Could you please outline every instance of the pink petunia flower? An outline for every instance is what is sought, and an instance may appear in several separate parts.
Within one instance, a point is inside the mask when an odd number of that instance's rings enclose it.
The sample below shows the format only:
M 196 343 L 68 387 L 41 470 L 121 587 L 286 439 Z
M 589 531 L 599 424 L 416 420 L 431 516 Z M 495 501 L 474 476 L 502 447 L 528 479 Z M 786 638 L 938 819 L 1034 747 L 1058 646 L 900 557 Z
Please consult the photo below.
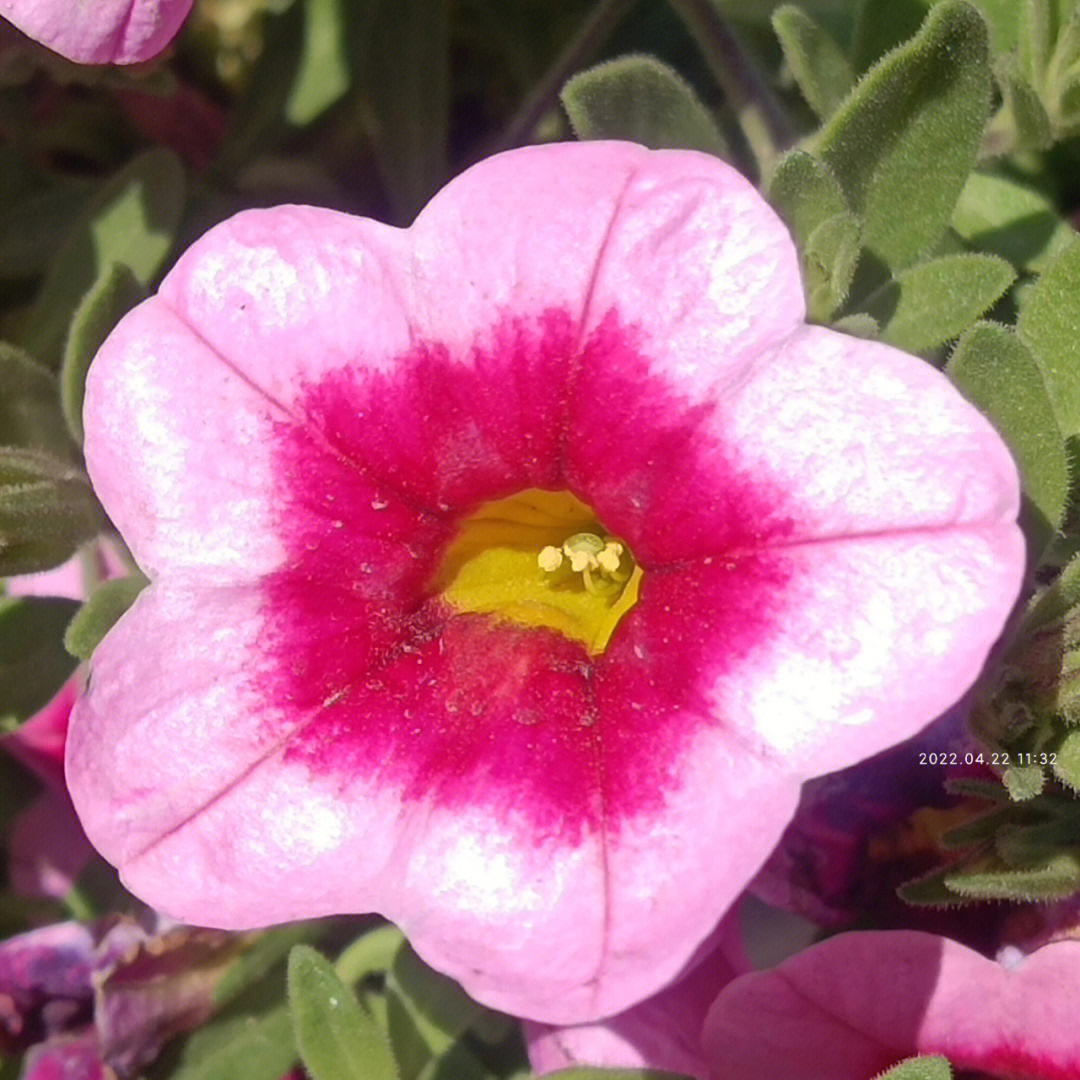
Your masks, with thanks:
M 193 0 L 47 0 L 0 0 L 0 15 L 30 37 L 69 59 L 86 64 L 129 64 L 146 60 L 160 52 L 177 33 L 192 7 Z
M 769 971 L 742 976 L 723 989 L 705 1020 L 704 1047 L 713 1064 L 712 1080 L 741 1080 L 748 1075 L 763 1080 L 868 1080 L 900 1061 L 918 1055 L 942 1055 L 962 1074 L 1025 1080 L 1066 1080 L 1080 1075 L 1080 1041 L 1077 1037 L 1077 993 L 1080 988 L 1080 942 L 1060 942 L 1041 949 L 1009 969 L 947 939 L 918 931 L 845 933 L 818 944 Z
M 736 976 L 752 969 L 743 947 L 738 904 L 730 910 L 677 979 L 654 996 L 623 1013 L 590 1024 L 559 1027 L 528 1021 L 523 1025 L 530 1063 L 538 1076 L 573 1067 L 591 1067 L 662 1070 L 707 1080 L 711 1066 L 702 1048 L 700 1036 L 704 1019 L 720 989 Z
M 87 464 L 100 498 L 153 583 L 100 645 L 68 739 L 68 781 L 88 834 L 138 896 L 180 919 L 236 928 L 335 912 L 379 911 L 400 923 L 421 956 L 487 1004 L 552 1023 L 581 1022 L 623 1010 L 672 980 L 768 854 L 793 812 L 801 779 L 846 765 L 912 734 L 958 698 L 975 678 L 1017 595 L 1023 568 L 1016 469 L 997 435 L 936 370 L 893 349 L 806 325 L 795 250 L 780 221 L 740 175 L 709 156 L 596 142 L 527 148 L 481 162 L 443 189 L 407 231 L 306 206 L 247 212 L 212 230 L 182 257 L 157 294 L 122 320 L 90 368 L 85 416 Z

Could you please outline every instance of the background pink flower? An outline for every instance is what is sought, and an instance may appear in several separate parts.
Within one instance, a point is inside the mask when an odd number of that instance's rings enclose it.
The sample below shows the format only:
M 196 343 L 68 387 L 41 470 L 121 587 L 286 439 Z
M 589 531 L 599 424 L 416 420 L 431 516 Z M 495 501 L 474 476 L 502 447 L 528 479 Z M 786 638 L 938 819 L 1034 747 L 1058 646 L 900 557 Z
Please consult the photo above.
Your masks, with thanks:
M 0 14 L 29 36 L 69 59 L 82 63 L 103 64 L 107 63 L 128 64 L 149 59 L 161 51 L 176 34 L 192 7 L 193 0 L 0 0 Z
M 1060 942 L 1041 949 L 1009 969 L 947 939 L 914 931 L 847 933 L 818 944 L 766 972 L 744 975 L 723 989 L 706 1019 L 704 1040 L 716 1080 L 739 1080 L 751 1076 L 765 1080 L 868 1080 L 903 1059 L 920 1054 L 946 1056 L 956 1069 L 1021 1080 L 1062 1080 L 1080 1075 L 1080 1047 L 1076 1024 L 1080 991 L 1080 942 Z
M 0 749 L 14 757 L 43 781 L 47 789 L 13 821 L 8 839 L 8 872 L 12 888 L 18 895 L 65 897 L 94 852 L 73 809 L 64 774 L 65 745 L 71 712 L 79 693 L 81 677 L 76 675 L 41 709 L 17 729 L 0 738 Z M 11 596 L 52 596 L 80 600 L 86 598 L 85 578 L 88 570 L 97 581 L 125 574 L 126 569 L 107 543 L 98 543 L 53 570 L 9 578 L 3 585 Z
M 75 708 L 67 771 L 87 833 L 140 897 L 177 917 L 237 928 L 333 912 L 375 909 L 401 923 L 419 953 L 485 1003 L 543 1020 L 574 1023 L 623 1010 L 672 980 L 766 856 L 792 813 L 802 778 L 847 764 L 911 734 L 957 699 L 974 679 L 1016 596 L 1023 568 L 1016 469 L 991 426 L 930 366 L 886 347 L 806 325 L 795 251 L 781 223 L 742 176 L 705 155 L 600 143 L 533 147 L 484 161 L 448 185 L 406 231 L 303 206 L 242 214 L 210 232 L 182 257 L 157 294 L 123 320 L 94 361 L 87 385 L 86 461 L 99 496 L 153 582 L 95 652 L 89 695 Z M 528 542 L 485 539 L 484 508 L 498 499 L 526 518 L 554 492 L 568 492 L 631 553 L 642 575 L 638 597 L 600 648 L 532 623 L 511 602 L 517 588 L 548 589 Z M 440 576 L 459 538 L 474 538 L 465 560 L 526 551 L 519 577 L 481 578 L 462 608 Z M 495 587 L 493 609 L 475 598 Z

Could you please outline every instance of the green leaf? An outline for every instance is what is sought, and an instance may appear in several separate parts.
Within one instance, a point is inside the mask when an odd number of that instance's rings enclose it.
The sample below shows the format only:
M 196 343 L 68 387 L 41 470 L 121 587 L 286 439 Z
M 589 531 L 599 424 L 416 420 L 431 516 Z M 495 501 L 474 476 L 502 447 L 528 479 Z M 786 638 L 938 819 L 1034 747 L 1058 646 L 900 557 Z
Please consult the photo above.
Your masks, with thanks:
M 1072 558 L 1052 584 L 1036 596 L 1030 605 L 1021 627 L 1025 636 L 1064 618 L 1080 603 L 1080 554 Z
M 636 142 L 653 149 L 670 148 L 694 149 L 724 157 L 726 149 L 716 122 L 688 84 L 674 69 L 650 56 L 623 57 L 600 64 L 571 78 L 564 86 L 560 98 L 575 134 L 580 139 L 620 139 Z
M 946 255 L 903 270 L 890 282 L 865 301 L 865 310 L 881 324 L 881 340 L 909 352 L 926 352 L 963 333 L 1005 293 L 1015 277 L 1012 267 L 998 256 L 967 253 L 960 255 Z
M 945 878 L 948 887 L 963 896 L 973 899 L 1002 899 L 1024 901 L 1043 901 L 1070 897 L 1080 889 L 1080 861 L 1073 852 L 1061 852 L 1030 868 L 1018 869 L 968 869 L 954 871 Z
M 989 173 L 975 172 L 968 179 L 954 211 L 950 227 L 970 245 L 1000 256 L 1019 268 L 1038 273 L 1075 240 L 1075 232 L 1058 215 L 1052 203 L 1040 193 L 1014 180 Z
M 843 317 L 834 321 L 832 325 L 835 330 L 866 340 L 880 340 L 880 327 L 875 319 L 865 313 L 857 312 Z
M 1080 792 L 1080 730 L 1070 729 L 1064 736 L 1056 748 L 1054 761 L 1051 766 L 1054 775 L 1075 792 Z
M 374 115 L 376 154 L 392 205 L 399 220 L 409 222 L 445 180 L 448 168 L 450 76 L 449 72 L 450 24 L 448 0 L 376 0 L 366 58 L 366 84 Z
M 796 149 L 789 152 L 779 161 L 768 183 L 768 197 L 773 206 L 792 232 L 799 247 L 804 248 L 811 234 L 825 220 L 850 212 L 840 182 L 824 162 L 804 151 Z
M 1003 114 L 1011 124 L 1011 136 L 1002 148 L 991 137 L 987 151 L 1000 153 L 1003 148 L 1010 153 L 1022 150 L 1035 150 L 1048 148 L 1054 141 L 1053 123 L 1036 89 L 1029 82 L 1005 69 L 998 78 L 1004 101 Z M 999 115 L 994 125 L 994 130 L 1001 119 Z
M 0 728 L 27 720 L 48 703 L 74 671 L 77 662 L 63 649 L 64 629 L 79 607 L 77 601 L 52 597 L 7 597 L 0 600 Z
M 1045 773 L 1041 767 L 1035 765 L 1023 766 L 1018 765 L 1008 767 L 1003 774 L 1002 779 L 1012 799 L 1018 802 L 1030 800 L 1041 794 L 1045 786 Z
M 309 946 L 298 945 L 290 953 L 288 967 L 288 995 L 296 1042 L 305 1067 L 314 1080 L 397 1080 L 398 1073 L 389 1045 L 374 1022 L 360 1007 L 352 993 L 342 982 L 326 959 Z
M 814 320 L 825 322 L 845 300 L 853 277 L 860 247 L 860 235 L 857 221 L 848 209 L 839 183 L 825 164 L 804 151 L 793 150 L 780 160 L 769 182 L 769 199 L 794 236 L 800 255 L 809 312 Z
M 294 126 L 308 125 L 344 95 L 349 88 L 351 80 L 345 44 L 347 37 L 343 0 L 304 0 L 304 46 L 300 67 L 285 104 L 285 117 Z
M 1017 58 L 1020 69 L 1031 84 L 1040 84 L 1049 59 L 1053 36 L 1051 5 L 1049 0 L 1019 0 L 1019 12 Z
M 807 292 L 807 300 L 810 317 L 815 321 L 824 322 L 845 302 L 851 286 L 860 252 L 860 232 L 858 223 L 852 214 L 846 212 L 823 222 L 810 234 L 803 255 L 804 285 Z
M 127 265 L 140 285 L 148 286 L 160 271 L 171 249 L 185 201 L 184 168 L 174 153 L 157 147 L 136 157 L 105 184 L 79 219 L 52 266 L 27 321 L 21 344 L 51 367 L 58 366 L 71 319 L 84 296 L 115 262 Z
M 863 220 L 863 244 L 891 269 L 902 269 L 932 249 L 942 234 L 975 161 L 989 109 L 991 87 L 986 26 L 974 8 L 960 0 L 941 0 L 930 12 L 917 36 L 875 64 L 825 126 L 816 141 L 816 149 L 837 177 L 852 209 Z
M 935 1055 L 912 1057 L 878 1075 L 877 1080 L 952 1080 L 953 1075 L 950 1063 L 945 1057 Z
M 93 284 L 74 312 L 64 350 L 60 378 L 60 392 L 64 418 L 73 437 L 81 444 L 83 440 L 82 412 L 86 375 L 94 356 L 121 317 L 146 296 L 146 291 L 129 268 L 121 263 L 111 263 L 100 278 Z
M 1018 317 L 1017 331 L 1041 367 L 1062 429 L 1066 437 L 1080 434 L 1080 242 L 1074 242 L 1048 266 L 1035 285 L 1026 296 Z
M 12 576 L 40 571 L 59 565 L 72 556 L 80 545 L 97 534 L 104 522 L 100 507 L 84 475 L 66 462 L 35 451 L 0 448 L 0 576 Z
M 1004 439 L 1017 462 L 1022 478 L 1025 503 L 1021 521 L 1029 544 L 1030 558 L 1034 563 L 1049 544 L 1063 519 L 1068 495 L 1069 475 L 1065 445 L 1042 375 L 1031 354 L 1015 334 L 996 324 L 980 323 L 962 337 L 946 367 L 947 374 L 969 401 L 987 415 Z
M 54 375 L 16 347 L 0 342 L 0 444 L 47 452 L 69 460 L 73 459 L 73 448 L 63 426 L 63 417 L 60 411 L 58 385 Z
M 854 86 L 855 76 L 847 59 L 831 36 L 800 8 L 785 4 L 773 13 L 772 23 L 791 71 L 805 99 L 819 118 L 826 119 L 833 113 Z
M 857 0 L 852 49 L 858 70 L 863 71 L 886 53 L 905 42 L 915 34 L 924 20 L 934 0 L 891 0 L 884 4 L 879 0 Z
M 41 275 L 47 270 L 49 262 L 68 234 L 87 202 L 91 185 L 82 180 L 75 182 L 42 179 L 28 195 L 6 203 L 0 216 L 0 279 L 14 279 Z
M 289 1012 L 283 1003 L 259 1016 L 227 1016 L 203 1025 L 188 1037 L 179 1053 L 177 1065 L 162 1076 L 156 1063 L 150 1074 L 160 1080 L 279 1080 L 291 1069 L 297 1058 Z
M 404 941 L 404 937 L 394 925 L 385 924 L 366 931 L 344 948 L 335 961 L 334 967 L 339 977 L 346 985 L 354 986 L 367 976 L 388 971 Z
M 277 964 L 283 961 L 294 946 L 301 943 L 307 943 L 318 937 L 326 928 L 318 921 L 287 924 L 261 932 L 232 964 L 212 993 L 215 1005 L 223 1005 L 267 976 Z
M 972 253 L 945 256 L 918 264 L 903 271 L 865 303 L 866 311 L 882 324 L 881 340 L 910 352 L 925 352 L 958 336 L 966 330 L 1004 294 L 1015 278 L 1011 265 L 995 256 Z
M 131 606 L 148 581 L 142 574 L 108 581 L 97 588 L 71 621 L 64 636 L 64 645 L 70 654 L 81 661 L 89 660 L 96 647 L 117 621 Z
M 420 1067 L 430 1058 L 441 1057 L 480 1016 L 482 1007 L 468 997 L 457 983 L 427 966 L 407 944 L 403 944 L 396 956 L 387 980 L 390 1032 L 395 1048 L 403 1047 L 409 1050 L 409 1055 L 396 1054 L 406 1078 L 420 1071 L 405 1067 L 410 1059 Z

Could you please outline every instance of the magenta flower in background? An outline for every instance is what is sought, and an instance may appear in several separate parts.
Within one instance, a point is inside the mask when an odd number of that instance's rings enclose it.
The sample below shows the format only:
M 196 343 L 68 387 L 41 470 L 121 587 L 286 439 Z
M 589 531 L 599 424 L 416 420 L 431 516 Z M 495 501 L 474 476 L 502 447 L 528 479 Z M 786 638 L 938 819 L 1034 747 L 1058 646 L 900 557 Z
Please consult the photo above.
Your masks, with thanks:
M 192 7 L 193 0 L 0 0 L 0 15 L 30 37 L 69 59 L 86 64 L 129 64 L 149 59 L 161 51 L 177 33 Z
M 742 976 L 722 990 L 706 1019 L 703 1042 L 713 1065 L 712 1080 L 737 1080 L 750 1076 L 766 1080 L 869 1080 L 901 1060 L 918 1055 L 942 1055 L 962 1074 L 1031 1080 L 1062 1080 L 1080 1075 L 1080 1039 L 1076 1038 L 1080 987 L 1080 942 L 1060 942 L 1044 948 L 1007 968 L 947 939 L 916 931 L 845 933 L 812 947 L 768 971 Z
M 65 897 L 94 853 L 71 804 L 64 776 L 65 744 L 71 712 L 79 692 L 81 680 L 77 674 L 71 678 L 49 702 L 16 730 L 0 737 L 0 749 L 14 757 L 45 784 L 45 791 L 13 821 L 8 841 L 8 873 L 13 891 L 18 895 Z M 88 570 L 97 581 L 124 574 L 126 569 L 107 543 L 97 543 L 83 555 L 77 555 L 53 570 L 6 579 L 4 586 L 10 596 L 48 596 L 80 600 L 86 596 L 85 578 Z
M 85 415 L 87 464 L 101 500 L 153 582 L 95 652 L 88 695 L 76 706 L 68 748 L 68 780 L 88 835 L 142 899 L 178 918 L 234 928 L 337 912 L 379 911 L 400 923 L 421 956 L 487 1004 L 552 1023 L 582 1022 L 626 1009 L 675 977 L 763 861 L 791 816 L 802 779 L 846 765 L 912 734 L 955 701 L 974 680 L 1017 595 L 1023 568 L 1016 470 L 998 436 L 936 370 L 890 348 L 806 325 L 795 250 L 780 221 L 740 175 L 709 156 L 596 142 L 526 148 L 482 162 L 443 189 L 407 231 L 306 206 L 247 212 L 212 230 L 182 257 L 157 294 L 122 320 L 91 366 Z

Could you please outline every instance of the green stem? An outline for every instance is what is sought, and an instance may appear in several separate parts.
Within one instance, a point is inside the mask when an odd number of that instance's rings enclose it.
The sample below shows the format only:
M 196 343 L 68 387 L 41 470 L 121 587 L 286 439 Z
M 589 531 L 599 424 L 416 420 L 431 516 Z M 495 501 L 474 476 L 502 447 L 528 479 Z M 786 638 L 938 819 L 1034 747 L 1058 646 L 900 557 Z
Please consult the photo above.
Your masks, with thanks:
M 762 178 L 768 175 L 776 158 L 796 141 L 797 133 L 786 112 L 753 61 L 747 55 L 719 14 L 714 0 L 670 0 L 672 6 L 691 32 L 738 120 L 757 161 Z
M 618 25 L 634 5 L 637 0 L 600 0 L 578 31 L 535 85 L 497 139 L 488 147 L 485 156 L 523 144 L 529 140 L 540 121 L 554 104 L 562 87 L 569 77 L 586 65 L 604 45 Z

